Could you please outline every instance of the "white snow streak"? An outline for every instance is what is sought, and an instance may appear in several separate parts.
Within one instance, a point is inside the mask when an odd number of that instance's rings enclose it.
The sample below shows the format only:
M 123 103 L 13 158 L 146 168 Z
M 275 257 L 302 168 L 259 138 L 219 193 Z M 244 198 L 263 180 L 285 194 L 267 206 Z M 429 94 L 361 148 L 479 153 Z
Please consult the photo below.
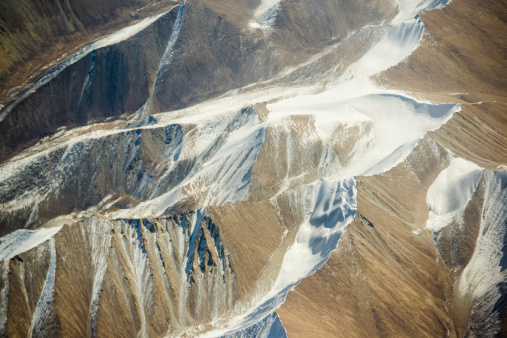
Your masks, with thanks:
M 112 227 L 110 222 L 97 218 L 91 218 L 91 224 L 86 224 L 86 229 L 83 223 L 80 224 L 84 242 L 90 254 L 93 271 L 93 278 L 92 297 L 90 305 L 90 312 L 89 314 L 92 336 L 95 336 L 100 293 L 103 280 L 107 267 L 107 260 L 108 252 L 112 237 L 110 234 Z
M 393 19 L 393 23 L 398 23 L 416 17 L 421 12 L 427 10 L 439 9 L 442 8 L 451 2 L 451 0 L 396 0 L 399 5 L 399 12 L 395 18 Z
M 6 334 L 7 310 L 8 311 L 9 287 L 9 260 L 5 260 L 2 262 L 0 262 L 1 266 L 1 276 L 3 284 L 3 288 L 0 291 L 0 336 L 4 337 Z
M 484 171 L 484 170 L 473 163 L 461 158 L 454 158 L 451 162 L 448 168 L 444 169 L 437 177 L 428 190 L 426 199 L 429 210 L 429 218 L 426 224 L 426 228 L 435 232 L 450 224 L 456 220 L 460 225 L 466 207 L 477 187 Z
M 46 320 L 54 313 L 53 304 L 56 264 L 56 251 L 54 239 L 50 238 L 50 263 L 46 280 L 38 302 L 32 318 L 31 326 L 29 330 L 28 336 L 39 336 L 44 333 Z
M 456 211 L 466 206 L 475 191 L 484 170 L 472 162 L 459 158 L 454 158 L 451 162 L 448 168 L 444 169 L 429 188 L 427 195 L 427 202 L 429 210 L 438 215 L 448 214 Z
M 47 229 L 43 228 L 33 231 L 27 230 L 18 230 L 0 238 L 0 261 L 4 260 L 8 260 L 41 244 L 50 239 L 61 230 L 62 226 L 51 228 Z

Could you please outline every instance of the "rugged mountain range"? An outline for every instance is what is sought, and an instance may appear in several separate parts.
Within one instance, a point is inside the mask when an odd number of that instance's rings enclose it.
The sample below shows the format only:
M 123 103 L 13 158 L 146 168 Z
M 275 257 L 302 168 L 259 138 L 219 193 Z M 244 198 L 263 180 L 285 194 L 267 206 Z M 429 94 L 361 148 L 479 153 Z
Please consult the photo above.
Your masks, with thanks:
M 106 1 L 71 0 L 54 2 L 6 1 L 0 4 L 0 255 L 0 336 L 142 336 L 321 337 L 414 336 L 489 337 L 507 335 L 507 280 L 506 263 L 507 223 L 507 116 L 506 32 L 507 4 L 496 0 L 478 4 L 470 0 L 382 0 L 356 1 L 266 0 Z

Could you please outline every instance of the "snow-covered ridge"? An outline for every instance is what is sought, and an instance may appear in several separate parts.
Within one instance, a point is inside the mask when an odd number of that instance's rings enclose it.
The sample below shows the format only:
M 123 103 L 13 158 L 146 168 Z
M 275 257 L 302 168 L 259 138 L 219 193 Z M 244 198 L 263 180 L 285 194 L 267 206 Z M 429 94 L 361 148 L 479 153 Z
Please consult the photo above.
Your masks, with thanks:
M 300 226 L 294 243 L 285 254 L 278 275 L 269 292 L 257 299 L 245 313 L 241 308 L 236 311 L 237 316 L 227 319 L 224 324 L 221 319 L 213 324 L 215 329 L 202 335 L 204 337 L 219 337 L 225 335 L 232 335 L 236 332 L 247 330 L 256 325 L 267 317 L 272 315 L 273 311 L 282 305 L 288 293 L 304 278 L 312 274 L 324 264 L 336 247 L 343 231 L 354 220 L 357 210 L 356 191 L 356 180 L 352 178 L 340 181 L 322 180 L 311 185 L 299 188 L 301 192 L 300 196 L 305 206 L 305 220 Z
M 330 91 L 315 95 L 301 96 L 267 106 L 274 116 L 285 116 L 307 112 L 315 115 L 319 125 L 329 125 L 330 116 L 336 116 L 336 120 L 346 122 L 366 120 L 372 122 L 374 127 L 375 141 L 374 146 L 361 153 L 356 153 L 350 164 L 339 174 L 344 178 L 360 175 L 374 175 L 385 171 L 393 167 L 404 159 L 414 148 L 420 139 L 429 131 L 437 129 L 451 117 L 454 112 L 459 111 L 460 106 L 455 104 L 444 104 L 438 105 L 422 104 L 400 95 L 384 94 L 373 87 L 361 86 L 361 82 L 357 82 Z M 352 99 L 341 98 L 339 89 L 350 90 L 355 94 Z M 324 128 L 320 129 L 324 132 Z
M 34 231 L 26 230 L 18 230 L 5 236 L 0 239 L 0 261 L 8 260 L 41 244 L 52 238 L 61 230 L 62 226 L 51 228 L 42 228 Z
M 64 198 L 61 193 L 65 186 L 107 175 L 113 183 L 113 191 L 121 186 L 143 203 L 136 208 L 122 210 L 110 216 L 117 218 L 139 218 L 160 216 L 170 207 L 180 200 L 181 189 L 185 187 L 188 196 L 199 198 L 198 202 L 204 205 L 217 205 L 245 200 L 249 197 L 249 175 L 263 141 L 264 130 L 254 109 L 248 108 L 210 121 L 203 121 L 198 125 L 184 125 L 186 132 L 181 125 L 175 124 L 162 127 L 155 125 L 132 130 L 118 129 L 115 134 L 105 133 L 104 137 L 89 140 L 80 138 L 72 139 L 75 143 L 65 143 L 45 154 L 41 153 L 30 157 L 11 162 L 0 168 L 0 188 L 5 200 L 0 205 L 4 213 L 21 211 L 24 207 L 36 209 L 38 204 L 46 198 L 49 193 L 58 198 Z M 143 151 L 157 151 L 156 158 L 159 163 L 156 168 L 147 168 Z M 106 154 L 115 160 L 114 165 L 103 165 L 94 157 L 96 153 Z M 24 184 L 29 172 L 40 172 L 29 187 L 22 188 L 17 184 Z M 90 176 L 78 174 L 83 165 L 89 167 Z M 79 198 L 85 199 L 89 197 L 88 184 Z M 44 190 L 34 188 L 34 186 L 45 186 Z M 111 206 L 115 201 L 106 202 Z
M 183 135 L 181 153 L 169 169 L 178 170 L 178 163 L 190 162 L 194 165 L 188 169 L 187 174 L 174 186 L 164 192 L 157 188 L 145 202 L 130 210 L 124 210 L 111 214 L 115 218 L 131 218 L 156 217 L 162 216 L 166 210 L 186 197 L 193 198 L 199 201 L 201 207 L 212 205 L 221 205 L 248 200 L 251 183 L 250 179 L 251 171 L 264 140 L 264 126 L 260 123 L 255 109 L 247 108 L 211 121 L 204 121 Z M 171 170 L 167 170 L 165 174 L 158 181 L 162 181 L 174 174 Z
M 453 0 L 396 0 L 399 5 L 399 12 L 397 16 L 393 19 L 393 23 L 397 23 L 402 22 L 408 19 L 411 19 L 417 16 L 423 11 L 438 9 L 442 8 L 449 4 Z
M 44 336 L 48 323 L 54 312 L 54 297 L 55 289 L 56 267 L 56 260 L 57 262 L 56 253 L 55 242 L 52 237 L 50 240 L 50 263 L 46 279 L 40 296 L 33 315 L 31 325 L 29 331 L 29 336 Z
M 478 166 L 471 162 L 460 158 L 454 158 L 448 168 L 447 168 L 440 173 L 428 190 L 427 197 L 428 209 L 438 215 L 444 215 L 458 210 L 466 206 L 477 186 L 484 170 Z
M 376 138 L 376 145 L 365 153 L 359 153 L 349 167 L 339 176 L 343 178 L 359 175 L 373 175 L 386 171 L 402 161 L 414 149 L 418 142 L 427 132 L 438 128 L 452 117 L 453 113 L 460 110 L 460 104 L 432 105 L 418 102 L 405 93 L 379 88 L 372 84 L 370 77 L 399 63 L 411 54 L 418 46 L 424 26 L 420 19 L 412 17 L 389 26 L 384 37 L 354 64 L 350 66 L 340 80 L 341 84 L 320 94 L 300 95 L 267 106 L 273 116 L 284 116 L 306 112 L 316 115 L 328 116 L 348 108 L 349 116 L 355 116 L 355 119 L 362 118 L 371 119 L 374 125 Z
M 484 170 L 473 163 L 460 158 L 454 158 L 451 162 L 448 168 L 444 169 L 437 177 L 428 190 L 426 199 L 429 211 L 429 218 L 426 225 L 427 228 L 435 232 L 448 225 L 455 220 L 461 225 L 463 222 L 463 215 L 466 207 L 476 189 L 483 174 Z

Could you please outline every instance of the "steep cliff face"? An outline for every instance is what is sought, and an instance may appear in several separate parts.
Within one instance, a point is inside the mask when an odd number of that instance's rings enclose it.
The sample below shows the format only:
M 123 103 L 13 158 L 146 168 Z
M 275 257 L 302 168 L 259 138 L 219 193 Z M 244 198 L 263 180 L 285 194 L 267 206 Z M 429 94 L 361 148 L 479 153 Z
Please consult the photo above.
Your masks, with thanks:
M 25 320 L 19 321 L 14 317 L 6 322 L 3 331 L 6 336 L 31 334 L 96 336 L 123 334 L 161 335 L 167 332 L 175 333 L 189 323 L 210 321 L 216 314 L 226 312 L 237 299 L 233 294 L 235 279 L 226 248 L 221 241 L 218 228 L 203 210 L 167 218 L 147 220 L 109 220 L 93 217 L 76 223 L 57 227 L 50 240 L 25 253 L 20 253 L 27 240 L 23 231 L 13 232 L 2 241 L 3 248 L 11 251 L 5 259 L 10 259 L 15 251 L 17 259 L 4 266 L 9 272 L 2 281 L 9 289 L 2 300 L 7 312 Z M 40 231 L 31 233 L 31 240 L 42 243 Z M 29 301 L 28 294 L 39 299 L 36 303 Z M 35 269 L 44 263 L 49 267 Z
M 53 134 L 59 127 L 83 125 L 96 120 L 134 113 L 142 107 L 149 96 L 153 80 L 163 55 L 165 47 L 169 40 L 177 15 L 177 8 L 144 20 L 136 24 L 109 35 L 91 44 L 76 52 L 57 65 L 41 78 L 7 102 L 1 113 L 0 123 L 5 131 L 2 135 L 2 158 L 9 155 L 32 144 L 42 137 Z
M 42 2 L 22 1 L 5 1 L 0 4 L 0 27 L 2 46 L 0 53 L 0 68 L 1 98 L 5 98 L 6 90 L 19 85 L 42 66 L 52 61 L 68 50 L 68 46 L 75 47 L 82 43 L 81 39 L 91 39 L 93 35 L 108 29 L 117 29 L 133 20 L 147 15 L 161 5 L 150 1 L 75 1 Z
M 50 5 L 2 3 L 13 13 L 27 6 L 21 37 L 0 39 L 16 56 L 5 61 L 26 60 L 43 44 L 17 50 L 8 43 L 23 43 L 40 15 L 41 34 L 70 37 L 65 44 L 70 56 L 48 59 L 62 42 L 57 39 L 40 62 L 49 66 L 34 73 L 34 65 L 26 66 L 33 79 L 3 98 L 0 114 L 0 336 L 219 336 L 236 337 L 333 336 L 495 336 L 505 327 L 506 168 L 507 127 L 501 69 L 494 73 L 490 66 L 499 60 L 503 47 L 494 34 L 503 24 L 504 6 L 494 3 L 479 6 L 479 15 L 473 16 L 469 0 L 441 1 L 227 1 L 191 0 L 179 2 L 117 4 L 108 1 L 88 10 L 85 2 L 54 3 L 63 9 L 55 22 L 48 13 L 56 13 Z M 462 31 L 470 27 L 482 27 L 469 33 L 472 47 L 465 43 Z M 135 8 L 130 24 L 121 16 Z

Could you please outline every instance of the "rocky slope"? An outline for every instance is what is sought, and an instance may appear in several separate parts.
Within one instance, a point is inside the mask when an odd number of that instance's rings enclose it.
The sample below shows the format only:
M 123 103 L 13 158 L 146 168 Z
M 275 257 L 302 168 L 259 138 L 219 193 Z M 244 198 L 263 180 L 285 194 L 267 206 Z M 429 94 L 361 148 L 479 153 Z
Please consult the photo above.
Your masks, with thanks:
M 0 60 L 1 98 L 5 99 L 7 92 L 19 86 L 36 72 L 40 74 L 40 68 L 53 61 L 71 49 L 80 46 L 85 40 L 92 40 L 104 32 L 116 30 L 121 27 L 127 25 L 133 20 L 145 17 L 170 4 L 166 1 L 162 4 L 151 1 L 74 1 L 70 1 L 43 2 L 21 1 L 4 1 L 0 6 L 0 27 L 2 46 L 0 53 Z
M 2 76 L 18 76 L 15 65 L 29 62 L 26 70 L 33 78 L 2 98 L 0 149 L 0 336 L 220 336 L 243 337 L 324 336 L 492 336 L 504 333 L 505 322 L 506 170 L 507 125 L 502 63 L 505 8 L 499 1 L 475 8 L 470 1 L 334 1 L 191 1 L 117 4 L 108 0 L 90 10 L 86 2 L 58 4 L 63 14 L 50 6 L 8 2 L 0 6 L 23 17 L 18 36 L 10 19 L 2 18 L 7 33 L 0 40 L 13 55 L 5 59 Z M 54 36 L 57 42 L 11 47 L 40 39 L 30 27 L 40 26 L 37 33 Z M 65 47 L 68 54 L 56 60 L 54 54 Z M 39 61 L 32 56 L 50 44 Z

